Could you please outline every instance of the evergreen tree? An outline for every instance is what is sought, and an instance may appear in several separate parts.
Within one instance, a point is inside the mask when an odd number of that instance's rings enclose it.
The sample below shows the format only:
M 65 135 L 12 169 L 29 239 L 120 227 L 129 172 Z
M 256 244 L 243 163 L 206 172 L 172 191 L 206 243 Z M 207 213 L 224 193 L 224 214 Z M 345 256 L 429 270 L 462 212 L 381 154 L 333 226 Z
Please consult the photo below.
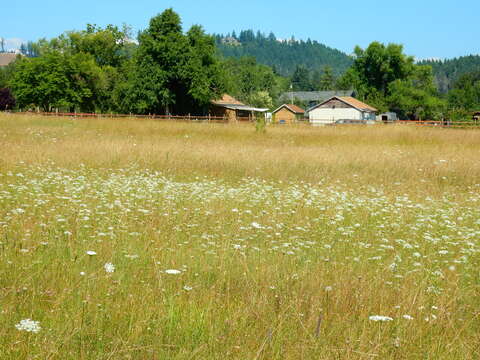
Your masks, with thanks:
M 305 66 L 301 65 L 298 65 L 295 70 L 292 76 L 291 81 L 292 87 L 294 91 L 309 91 L 313 90 L 313 87 L 310 80 L 310 74 L 308 70 Z
M 318 81 L 317 86 L 318 90 L 331 90 L 335 89 L 335 77 L 334 77 L 332 68 L 329 66 L 325 66 L 322 72 Z

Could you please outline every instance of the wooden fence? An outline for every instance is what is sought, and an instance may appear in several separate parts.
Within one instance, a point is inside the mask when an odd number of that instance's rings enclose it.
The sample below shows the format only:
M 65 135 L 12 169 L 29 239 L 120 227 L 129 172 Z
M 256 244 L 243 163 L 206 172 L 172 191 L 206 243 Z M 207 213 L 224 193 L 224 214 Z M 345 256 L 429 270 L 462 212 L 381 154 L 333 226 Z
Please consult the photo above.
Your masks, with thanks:
M 432 120 L 398 120 L 392 124 L 410 125 L 417 126 L 432 126 L 436 127 L 455 128 L 480 128 L 480 122 L 476 121 L 450 121 L 446 120 L 442 121 Z
M 65 112 L 15 112 L 15 114 L 34 115 L 38 115 L 50 117 L 64 117 L 87 118 L 110 119 L 120 118 L 141 119 L 154 119 L 159 120 L 182 121 L 214 122 L 224 123 L 229 121 L 226 117 L 184 115 L 186 116 L 168 115 L 160 115 L 152 114 L 146 115 L 124 114 L 116 114 L 112 113 L 108 114 L 92 113 L 81 113 L 73 112 L 75 113 Z
M 93 113 L 47 112 L 14 112 L 15 114 L 36 115 L 51 117 L 64 117 L 87 118 L 110 119 L 120 118 L 141 119 L 149 119 L 173 121 L 201 122 L 224 123 L 229 123 L 228 118 L 215 116 L 204 116 L 186 115 L 182 116 L 174 115 L 160 115 L 152 114 L 146 115 L 124 114 L 116 114 L 112 113 L 108 114 Z M 401 125 L 420 126 L 442 127 L 449 128 L 480 128 L 480 121 L 458 121 L 454 122 L 446 120 L 442 121 L 434 120 L 398 120 L 393 122 L 385 123 L 387 125 L 392 125 L 397 124 Z M 237 117 L 237 121 L 244 122 L 249 122 L 254 121 L 249 117 Z M 298 123 L 302 123 L 309 124 L 308 119 L 304 119 L 308 121 L 295 122 Z M 378 124 L 383 124 L 382 122 L 378 122 Z

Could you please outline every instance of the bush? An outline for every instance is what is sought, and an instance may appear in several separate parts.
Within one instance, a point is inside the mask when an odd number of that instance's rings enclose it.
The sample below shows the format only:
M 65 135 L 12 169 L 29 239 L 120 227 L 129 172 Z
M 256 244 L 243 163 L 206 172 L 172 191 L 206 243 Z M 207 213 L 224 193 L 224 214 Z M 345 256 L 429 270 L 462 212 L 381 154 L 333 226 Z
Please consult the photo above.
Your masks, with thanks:
M 5 110 L 9 110 L 13 109 L 16 103 L 14 98 L 9 88 L 1 88 L 0 91 L 0 110 L 4 111 Z

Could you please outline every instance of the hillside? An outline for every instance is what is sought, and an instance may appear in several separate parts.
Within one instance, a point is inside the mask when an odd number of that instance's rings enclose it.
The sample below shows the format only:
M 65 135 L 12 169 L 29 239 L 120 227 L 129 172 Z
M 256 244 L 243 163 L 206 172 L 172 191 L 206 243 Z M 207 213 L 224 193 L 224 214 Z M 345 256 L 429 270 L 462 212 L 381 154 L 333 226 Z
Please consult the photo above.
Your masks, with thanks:
M 480 55 L 471 55 L 445 60 L 431 60 L 418 62 L 420 65 L 431 65 L 440 91 L 444 93 L 448 92 L 452 88 L 455 81 L 463 74 L 480 70 Z
M 235 33 L 224 35 L 215 35 L 217 46 L 221 54 L 226 57 L 233 57 L 252 56 L 256 58 L 258 62 L 272 67 L 280 74 L 286 76 L 291 76 L 297 65 L 302 65 L 311 70 L 320 70 L 327 65 L 331 67 L 335 75 L 340 75 L 351 65 L 352 61 L 351 57 L 340 51 L 329 47 L 318 42 L 308 39 L 307 41 L 291 39 L 287 40 L 278 39 L 273 33 L 267 36 L 259 32 L 255 33 L 251 30 L 241 31 L 239 37 Z

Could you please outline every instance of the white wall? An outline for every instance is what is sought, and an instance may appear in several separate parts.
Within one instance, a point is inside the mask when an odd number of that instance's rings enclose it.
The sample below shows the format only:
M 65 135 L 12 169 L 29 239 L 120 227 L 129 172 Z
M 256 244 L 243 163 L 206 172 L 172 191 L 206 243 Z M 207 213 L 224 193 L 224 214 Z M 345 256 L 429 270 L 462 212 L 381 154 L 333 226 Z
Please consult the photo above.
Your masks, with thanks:
M 309 111 L 309 119 L 311 123 L 322 124 L 328 124 L 333 123 L 338 120 L 362 120 L 362 112 L 356 109 L 352 108 L 334 108 L 336 109 L 328 108 L 317 108 Z

